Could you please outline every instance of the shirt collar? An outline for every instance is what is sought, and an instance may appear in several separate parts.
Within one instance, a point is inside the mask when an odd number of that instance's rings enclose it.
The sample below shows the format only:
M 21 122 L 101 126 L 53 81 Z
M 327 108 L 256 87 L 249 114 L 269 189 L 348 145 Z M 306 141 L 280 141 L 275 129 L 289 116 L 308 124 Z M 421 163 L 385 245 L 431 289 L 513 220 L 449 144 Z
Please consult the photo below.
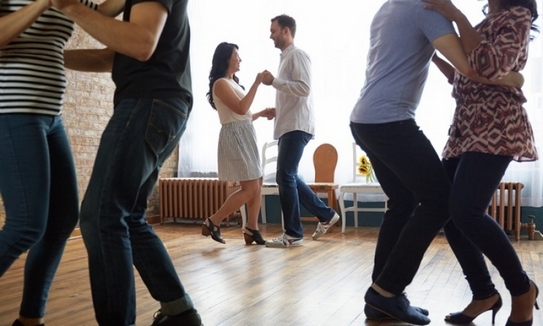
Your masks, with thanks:
M 295 49 L 294 43 L 293 43 L 290 45 L 282 51 L 281 55 L 280 53 L 281 58 L 284 58 L 289 53 L 293 50 Z

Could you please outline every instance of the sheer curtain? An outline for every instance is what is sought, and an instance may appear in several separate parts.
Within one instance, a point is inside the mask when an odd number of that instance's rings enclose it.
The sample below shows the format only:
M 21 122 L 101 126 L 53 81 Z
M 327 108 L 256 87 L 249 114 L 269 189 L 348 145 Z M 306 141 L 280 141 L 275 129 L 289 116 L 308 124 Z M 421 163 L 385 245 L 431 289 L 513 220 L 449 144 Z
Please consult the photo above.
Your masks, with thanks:
M 336 182 L 344 183 L 352 180 L 352 138 L 349 128 L 349 116 L 363 83 L 369 40 L 369 26 L 374 13 L 385 0 L 366 1 L 337 0 L 331 5 L 323 6 L 314 1 L 304 0 L 291 1 L 287 0 L 209 0 L 189 2 L 189 9 L 192 31 L 191 59 L 194 97 L 194 106 L 185 134 L 180 142 L 179 176 L 189 176 L 198 173 L 217 172 L 217 142 L 220 125 L 217 114 L 207 102 L 205 95 L 208 90 L 208 75 L 214 50 L 217 44 L 224 41 L 238 44 L 242 60 L 241 71 L 237 74 L 242 85 L 251 86 L 257 72 L 267 69 L 275 74 L 279 61 L 279 52 L 269 38 L 270 18 L 283 13 L 293 16 L 297 22 L 296 45 L 309 53 L 312 59 L 313 77 L 313 90 L 317 123 L 315 139 L 308 144 L 298 172 L 307 181 L 313 181 L 312 156 L 315 148 L 322 143 L 332 143 L 340 153 L 336 173 Z M 450 95 L 451 87 L 433 66 L 417 114 L 417 121 L 440 154 L 447 137 L 447 132 L 454 109 L 454 103 Z M 537 36 L 530 49 L 530 61 L 524 72 L 526 82 L 523 89 L 528 99 L 526 106 L 536 134 L 536 142 L 541 145 L 543 140 L 543 36 Z M 524 182 L 523 205 L 543 206 L 543 180 L 542 165 L 539 161 L 531 163 L 512 163 L 504 179 Z M 454 0 L 473 24 L 484 18 L 481 8 L 484 3 L 471 0 Z M 275 94 L 273 87 L 261 85 L 251 110 L 255 111 L 274 106 Z M 272 140 L 274 122 L 260 119 L 254 122 L 260 147 L 267 141 Z M 539 9 L 543 11 L 542 0 L 538 0 Z

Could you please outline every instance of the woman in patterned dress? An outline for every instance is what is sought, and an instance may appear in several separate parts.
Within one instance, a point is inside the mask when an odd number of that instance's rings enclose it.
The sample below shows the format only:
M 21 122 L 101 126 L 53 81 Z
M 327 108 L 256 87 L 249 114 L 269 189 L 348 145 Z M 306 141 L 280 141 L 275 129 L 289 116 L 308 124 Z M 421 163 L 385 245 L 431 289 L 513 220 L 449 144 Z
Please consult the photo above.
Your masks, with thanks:
M 481 313 L 492 310 L 492 321 L 502 305 L 502 300 L 491 279 L 483 255 L 487 257 L 500 273 L 512 297 L 512 309 L 506 326 L 525 326 L 532 325 L 533 308 L 538 294 L 538 287 L 528 278 L 508 237 L 491 216 L 486 213 L 488 205 L 508 166 L 511 161 L 535 161 L 538 157 L 534 144 L 533 132 L 526 112 L 522 105 L 526 100 L 520 88 L 478 83 L 454 72 L 453 95 L 457 104 L 447 143 L 443 152 L 443 163 L 453 183 L 449 203 L 451 220 L 445 227 L 446 236 L 462 268 L 473 294 L 473 300 L 463 311 L 447 315 L 445 320 L 454 324 L 468 324 Z M 472 67 L 478 74 L 491 80 L 497 80 L 509 73 L 521 71 L 526 65 L 530 31 L 538 29 L 532 24 L 538 16 L 535 0 L 489 0 L 485 7 L 488 11 L 484 20 L 473 28 L 463 14 L 448 0 L 426 0 L 427 8 L 436 10 L 457 24 L 465 52 Z
M 224 42 L 218 45 L 213 56 L 209 80 L 209 91 L 207 95 L 209 103 L 218 113 L 222 125 L 219 137 L 218 154 L 218 172 L 220 180 L 240 182 L 241 189 L 230 195 L 216 213 L 206 219 L 202 227 L 202 235 L 211 236 L 214 241 L 225 243 L 220 233 L 219 225 L 223 219 L 244 204 L 247 205 L 248 218 L 247 225 L 243 231 L 245 240 L 248 245 L 254 242 L 263 246 L 265 242 L 258 229 L 258 215 L 261 203 L 262 170 L 260 164 L 259 154 L 256 142 L 256 133 L 252 121 L 260 117 L 273 118 L 273 109 L 266 109 L 256 113 L 251 113 L 250 108 L 262 79 L 262 73 L 258 73 L 252 86 L 246 94 L 243 87 L 239 85 L 239 79 L 235 74 L 240 68 L 241 59 L 238 52 L 238 45 Z
M 66 85 L 63 55 L 64 47 L 73 31 L 73 23 L 57 10 L 50 7 L 50 0 L 0 0 L 0 154 L 0 193 L 4 202 L 6 217 L 5 223 L 0 232 L 0 277 L 4 274 L 20 255 L 29 249 L 25 264 L 23 295 L 18 319 L 12 325 L 43 325 L 47 298 L 54 275 L 57 269 L 67 240 L 77 223 L 79 210 L 78 191 L 74 163 L 68 139 L 61 118 L 62 99 Z M 87 0 L 80 0 L 86 5 L 111 16 L 115 16 L 122 11 L 125 1 L 109 0 L 98 6 Z

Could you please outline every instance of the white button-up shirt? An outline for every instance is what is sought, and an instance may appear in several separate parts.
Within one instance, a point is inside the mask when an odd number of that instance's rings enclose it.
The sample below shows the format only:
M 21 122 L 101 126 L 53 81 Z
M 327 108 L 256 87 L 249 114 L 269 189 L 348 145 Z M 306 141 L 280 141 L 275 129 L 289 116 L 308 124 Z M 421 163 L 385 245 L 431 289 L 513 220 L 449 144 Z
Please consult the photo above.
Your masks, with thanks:
M 276 111 L 274 135 L 274 139 L 277 139 L 286 133 L 298 130 L 314 135 L 315 129 L 315 124 L 314 109 L 311 88 L 311 62 L 307 53 L 292 44 L 281 53 L 281 61 L 277 75 L 272 84 L 276 91 Z

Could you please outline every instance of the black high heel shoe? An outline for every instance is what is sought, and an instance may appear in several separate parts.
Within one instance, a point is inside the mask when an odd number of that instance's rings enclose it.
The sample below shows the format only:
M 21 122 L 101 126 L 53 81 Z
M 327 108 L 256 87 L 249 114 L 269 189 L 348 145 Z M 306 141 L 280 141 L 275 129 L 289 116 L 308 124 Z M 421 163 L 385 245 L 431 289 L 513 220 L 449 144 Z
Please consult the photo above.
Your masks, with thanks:
M 510 319 L 507 320 L 506 326 L 532 326 L 533 322 L 533 316 L 530 320 L 522 322 L 514 322 L 510 321 Z M 537 298 L 539 294 L 539 290 L 537 286 L 534 282 L 530 280 L 531 285 L 532 285 L 532 283 L 535 288 L 536 293 L 534 303 L 535 308 L 538 310 L 539 310 L 539 306 L 537 302 Z
M 261 245 L 265 245 L 266 241 L 262 236 L 259 231 L 260 230 L 254 230 L 247 227 L 243 230 L 243 232 L 245 241 L 247 245 L 252 244 L 253 240 L 256 244 Z
M 222 237 L 220 233 L 220 227 L 216 225 L 214 225 L 212 221 L 208 218 L 207 217 L 202 226 L 202 232 L 201 234 L 207 237 L 207 236 L 211 236 L 212 239 L 217 242 L 225 244 L 225 242 Z M 207 222 L 208 224 L 205 223 Z
M 461 312 L 451 313 L 445 317 L 445 321 L 452 324 L 458 325 L 462 325 L 469 324 L 476 318 L 484 312 L 492 310 L 492 324 L 496 323 L 495 322 L 495 317 L 497 313 L 502 307 L 502 301 L 501 297 L 498 292 L 498 299 L 493 306 L 486 310 L 481 312 L 475 316 L 470 316 L 466 315 Z

